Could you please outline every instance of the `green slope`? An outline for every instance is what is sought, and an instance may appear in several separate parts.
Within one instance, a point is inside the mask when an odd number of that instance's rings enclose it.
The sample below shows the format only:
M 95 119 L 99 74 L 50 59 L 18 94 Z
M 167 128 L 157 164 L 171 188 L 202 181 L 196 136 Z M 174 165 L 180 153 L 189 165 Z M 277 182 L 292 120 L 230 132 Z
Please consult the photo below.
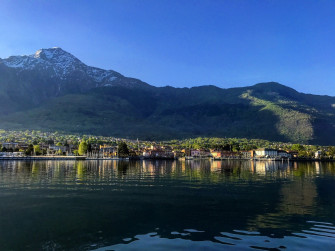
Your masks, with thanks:
M 116 87 L 97 88 L 84 93 L 66 95 L 52 98 L 34 108 L 1 116 L 0 127 L 8 129 L 31 129 L 56 130 L 135 138 L 148 139 L 166 139 L 202 136 L 259 138 L 273 140 L 325 144 L 334 144 L 335 140 L 335 109 L 331 106 L 335 101 L 333 97 L 312 96 L 299 93 L 290 88 L 274 83 L 266 83 L 244 88 L 222 89 L 212 86 L 205 86 L 193 88 L 176 88 L 168 87 L 146 89 L 148 90 Z

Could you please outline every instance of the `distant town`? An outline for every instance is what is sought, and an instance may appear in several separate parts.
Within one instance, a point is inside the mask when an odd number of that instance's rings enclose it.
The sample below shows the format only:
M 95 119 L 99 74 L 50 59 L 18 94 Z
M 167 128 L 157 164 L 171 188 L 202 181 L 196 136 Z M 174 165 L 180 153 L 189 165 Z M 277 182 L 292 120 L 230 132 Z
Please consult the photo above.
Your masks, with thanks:
M 210 158 L 214 160 L 233 159 L 278 160 L 335 160 L 335 146 L 324 146 L 296 144 L 279 142 L 271 142 L 266 140 L 256 139 L 220 138 L 201 138 L 165 141 L 147 141 L 90 135 L 68 134 L 57 132 L 25 131 L 12 131 L 0 130 L 0 141 L 1 147 L 0 156 L 0 160 L 15 159 L 184 159 L 186 160 Z

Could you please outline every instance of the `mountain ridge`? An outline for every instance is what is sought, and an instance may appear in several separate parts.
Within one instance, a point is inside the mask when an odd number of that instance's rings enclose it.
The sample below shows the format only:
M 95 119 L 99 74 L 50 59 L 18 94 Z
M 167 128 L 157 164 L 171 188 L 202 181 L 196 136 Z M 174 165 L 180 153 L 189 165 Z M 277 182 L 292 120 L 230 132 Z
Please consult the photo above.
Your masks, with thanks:
M 188 88 L 156 87 L 134 78 L 128 78 L 113 70 L 105 70 L 86 65 L 71 54 L 59 48 L 40 49 L 34 54 L 27 56 L 13 56 L 6 59 L 0 59 L 0 127 L 10 129 L 51 129 L 67 131 L 148 139 L 167 139 L 203 136 L 218 137 L 242 137 L 308 143 L 333 144 L 335 140 L 335 97 L 301 93 L 287 86 L 274 82 L 260 83 L 252 86 L 229 88 L 222 88 L 212 85 Z

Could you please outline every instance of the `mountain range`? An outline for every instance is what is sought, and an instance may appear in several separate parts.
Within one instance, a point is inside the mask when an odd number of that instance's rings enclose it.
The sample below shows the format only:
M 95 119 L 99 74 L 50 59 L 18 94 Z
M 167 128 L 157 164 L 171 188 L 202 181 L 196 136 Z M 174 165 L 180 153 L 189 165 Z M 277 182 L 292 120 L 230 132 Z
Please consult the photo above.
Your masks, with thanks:
M 335 143 L 335 97 L 305 94 L 276 82 L 262 83 L 247 87 L 223 89 L 212 85 L 189 88 L 156 87 L 134 78 L 130 78 L 112 70 L 105 70 L 88 66 L 72 55 L 59 47 L 38 50 L 34 55 L 14 56 L 0 60 L 0 129 L 19 129 L 54 130 L 120 137 L 136 138 L 148 140 L 163 140 L 203 136 L 210 137 L 236 137 L 257 138 L 278 141 L 330 145 Z

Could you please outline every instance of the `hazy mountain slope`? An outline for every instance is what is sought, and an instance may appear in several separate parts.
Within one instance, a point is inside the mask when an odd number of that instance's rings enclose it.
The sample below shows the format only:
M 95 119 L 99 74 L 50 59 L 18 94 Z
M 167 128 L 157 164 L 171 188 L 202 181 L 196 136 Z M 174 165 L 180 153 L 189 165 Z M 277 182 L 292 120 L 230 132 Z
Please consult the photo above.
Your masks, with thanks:
M 204 136 L 261 138 L 275 140 L 324 144 L 335 144 L 335 97 L 299 93 L 293 89 L 277 83 L 263 83 L 248 87 L 224 89 L 213 86 L 205 86 L 190 88 L 154 87 L 135 79 L 125 77 L 114 71 L 108 71 L 87 66 L 70 54 L 58 48 L 40 50 L 33 55 L 12 57 L 0 60 L 0 127 L 10 129 L 31 129 L 56 130 L 147 139 L 165 139 Z

